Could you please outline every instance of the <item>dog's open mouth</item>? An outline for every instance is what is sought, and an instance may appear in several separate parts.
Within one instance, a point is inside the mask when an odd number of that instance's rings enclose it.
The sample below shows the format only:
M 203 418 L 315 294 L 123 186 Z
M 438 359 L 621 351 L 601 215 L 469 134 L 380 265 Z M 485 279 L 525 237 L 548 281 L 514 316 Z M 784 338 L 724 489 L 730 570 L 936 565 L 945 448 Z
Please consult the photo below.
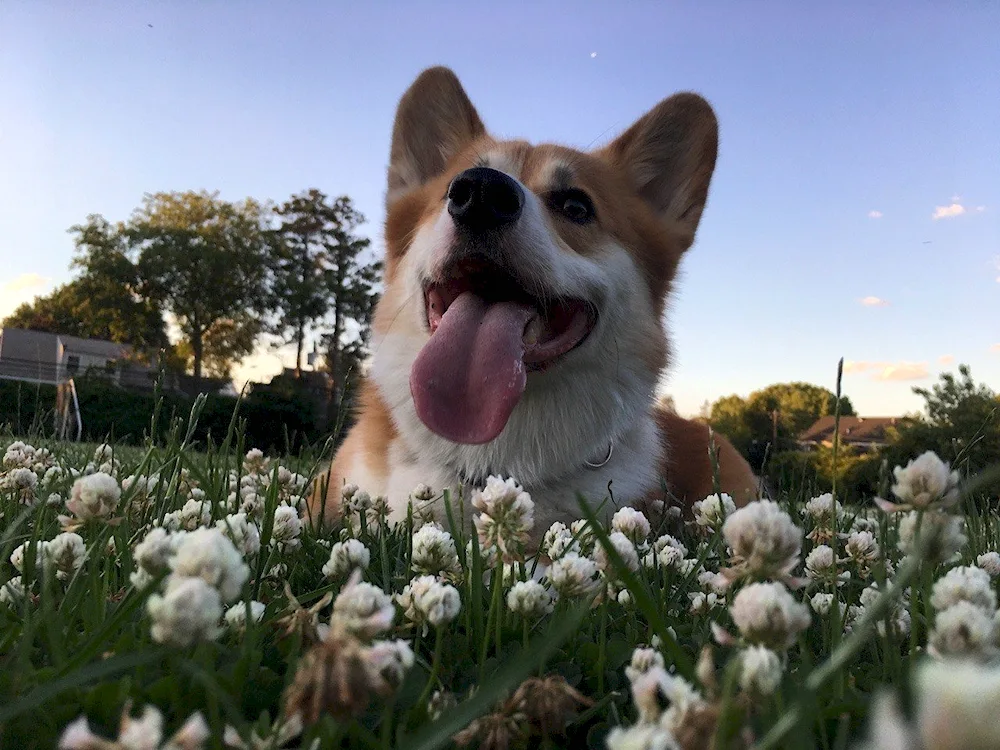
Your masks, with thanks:
M 525 388 L 527 372 L 544 370 L 584 342 L 596 324 L 596 316 L 591 305 L 579 299 L 546 299 L 530 294 L 507 272 L 495 265 L 478 262 L 454 266 L 444 278 L 426 286 L 424 295 L 427 323 L 432 335 L 419 354 L 411 371 L 410 386 L 419 418 L 434 432 L 454 442 L 473 444 L 487 443 L 501 433 Z

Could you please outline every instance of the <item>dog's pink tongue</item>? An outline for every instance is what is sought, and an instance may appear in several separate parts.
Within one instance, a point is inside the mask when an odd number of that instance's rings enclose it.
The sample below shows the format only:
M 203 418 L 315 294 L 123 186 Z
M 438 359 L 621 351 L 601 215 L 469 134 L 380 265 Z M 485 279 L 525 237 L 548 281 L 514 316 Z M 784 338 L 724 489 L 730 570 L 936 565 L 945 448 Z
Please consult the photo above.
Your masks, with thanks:
M 479 444 L 491 441 L 502 432 L 526 385 L 522 338 L 526 324 L 535 311 L 531 306 L 510 301 L 489 303 L 470 292 L 464 292 L 449 306 L 436 330 L 420 352 L 411 370 L 410 388 L 418 416 L 431 431 L 456 443 Z

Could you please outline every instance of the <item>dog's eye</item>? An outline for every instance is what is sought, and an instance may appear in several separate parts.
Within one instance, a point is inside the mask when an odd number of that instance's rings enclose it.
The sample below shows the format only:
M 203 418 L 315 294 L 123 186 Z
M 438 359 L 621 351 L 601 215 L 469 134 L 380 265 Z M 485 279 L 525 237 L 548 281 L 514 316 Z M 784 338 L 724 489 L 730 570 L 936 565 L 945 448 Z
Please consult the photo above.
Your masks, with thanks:
M 571 190 L 559 191 L 553 194 L 550 199 L 552 206 L 570 220 L 576 223 L 585 224 L 595 217 L 594 206 L 588 195 L 582 191 L 573 189 Z

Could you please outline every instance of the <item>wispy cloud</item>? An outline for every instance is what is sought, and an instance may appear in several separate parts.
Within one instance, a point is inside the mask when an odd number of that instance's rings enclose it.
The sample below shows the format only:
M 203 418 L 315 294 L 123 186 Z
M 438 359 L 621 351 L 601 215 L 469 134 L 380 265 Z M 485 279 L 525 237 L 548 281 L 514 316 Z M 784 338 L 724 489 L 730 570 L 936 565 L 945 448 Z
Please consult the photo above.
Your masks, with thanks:
M 996 343 L 998 344 L 993 344 L 990 348 L 990 352 L 1000 353 L 1000 343 Z
M 50 280 L 37 273 L 32 272 L 19 275 L 13 280 L 4 284 L 3 289 L 6 292 L 21 292 L 26 290 L 42 288 L 48 284 Z
M 871 295 L 860 299 L 859 301 L 861 305 L 869 307 L 884 307 L 889 305 L 888 301 L 876 296 L 871 296 Z
M 872 219 L 877 219 L 882 218 L 883 214 L 880 210 L 872 210 L 868 212 L 867 216 Z
M 858 374 L 867 372 L 871 373 L 871 379 L 878 381 L 900 381 L 924 379 L 929 377 L 927 362 L 912 363 L 908 362 L 862 361 L 845 361 L 844 368 L 844 374 Z
M 980 205 L 975 208 L 976 213 L 977 212 L 985 212 L 987 209 L 985 205 Z
M 938 357 L 938 363 L 941 365 L 949 365 L 953 363 L 955 359 L 954 355 L 950 354 L 946 354 Z
M 952 218 L 960 216 L 966 213 L 965 207 L 956 201 L 947 206 L 936 206 L 931 218 L 935 220 L 941 219 Z
M 927 362 L 915 363 L 902 362 L 900 363 L 887 365 L 873 377 L 877 380 L 882 381 L 904 381 L 925 379 L 929 377 Z

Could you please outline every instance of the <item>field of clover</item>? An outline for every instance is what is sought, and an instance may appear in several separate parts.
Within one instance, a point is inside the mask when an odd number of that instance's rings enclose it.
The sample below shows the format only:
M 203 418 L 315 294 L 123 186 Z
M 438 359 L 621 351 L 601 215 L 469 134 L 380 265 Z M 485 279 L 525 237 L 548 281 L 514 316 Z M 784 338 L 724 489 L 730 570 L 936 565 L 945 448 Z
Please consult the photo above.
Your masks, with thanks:
M 1000 747 L 1000 650 L 998 601 L 1000 522 L 983 478 L 961 478 L 932 452 L 884 474 L 884 492 L 865 506 L 842 507 L 834 496 L 789 491 L 738 510 L 726 495 L 707 496 L 688 519 L 669 506 L 640 511 L 581 502 L 581 521 L 545 529 L 540 554 L 528 554 L 535 502 L 512 478 L 493 477 L 465 503 L 424 486 L 414 487 L 406 520 L 390 525 L 384 500 L 354 486 L 342 487 L 345 513 L 326 532 L 309 526 L 303 498 L 318 464 L 312 456 L 269 457 L 243 444 L 238 421 L 219 445 L 189 445 L 198 409 L 163 442 L 134 449 L 3 438 L 0 474 L 0 746 L 7 748 L 288 748 L 589 747 L 613 750 L 723 748 L 975 749 Z

